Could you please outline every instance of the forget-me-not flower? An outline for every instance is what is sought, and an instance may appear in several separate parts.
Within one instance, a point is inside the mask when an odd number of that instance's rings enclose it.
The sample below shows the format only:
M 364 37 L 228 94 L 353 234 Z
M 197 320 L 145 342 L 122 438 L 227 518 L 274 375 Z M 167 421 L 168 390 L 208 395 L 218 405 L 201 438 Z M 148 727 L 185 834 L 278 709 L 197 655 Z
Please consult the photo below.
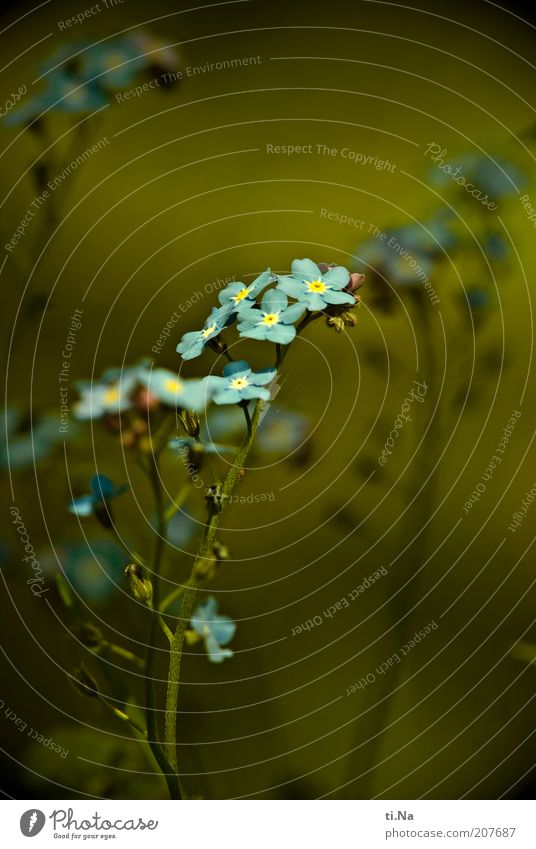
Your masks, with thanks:
M 146 386 L 150 393 L 160 400 L 164 404 L 175 408 L 177 407 L 196 412 L 202 412 L 210 399 L 208 379 L 182 379 L 170 370 L 162 368 L 150 369 L 141 373 L 141 381 Z
M 266 387 L 276 376 L 276 368 L 267 368 L 253 372 L 246 360 L 227 363 L 223 371 L 223 377 L 211 377 L 211 390 L 213 399 L 216 404 L 233 404 L 256 399 L 269 400 L 270 392 Z
M 176 349 L 183 359 L 187 360 L 195 358 L 201 354 L 209 341 L 218 335 L 224 327 L 231 323 L 234 319 L 232 308 L 227 304 L 219 308 L 213 307 L 210 315 L 206 320 L 202 329 L 184 334 Z
M 291 268 L 291 275 L 279 276 L 277 287 L 306 306 L 309 311 L 321 311 L 330 305 L 355 304 L 355 298 L 348 292 L 343 291 L 350 281 L 350 272 L 345 268 L 341 266 L 330 267 L 323 273 L 317 264 L 309 259 L 293 260 Z
M 230 305 L 234 313 L 238 314 L 246 308 L 252 306 L 258 294 L 265 289 L 267 285 L 275 279 L 269 268 L 250 284 L 246 284 L 242 282 L 234 282 L 230 284 L 223 290 L 219 293 L 219 302 L 223 305 Z
M 232 650 L 227 648 L 221 648 L 230 642 L 236 632 L 236 624 L 230 617 L 218 614 L 218 604 L 215 596 L 210 596 L 196 608 L 191 618 L 190 623 L 195 633 L 204 640 L 205 647 L 210 661 L 216 663 L 220 663 L 225 659 L 233 656 Z
M 72 500 L 72 503 L 68 507 L 69 512 L 79 516 L 85 517 L 98 512 L 104 507 L 107 507 L 108 503 L 128 490 L 128 485 L 117 486 L 111 479 L 104 475 L 96 474 L 91 478 L 91 493 L 85 494 Z
M 302 317 L 306 309 L 305 305 L 299 303 L 288 306 L 288 300 L 285 294 L 278 289 L 269 289 L 263 296 L 260 308 L 253 306 L 244 309 L 239 316 L 238 330 L 241 336 L 261 340 L 267 340 L 279 344 L 288 344 L 296 337 L 295 321 Z

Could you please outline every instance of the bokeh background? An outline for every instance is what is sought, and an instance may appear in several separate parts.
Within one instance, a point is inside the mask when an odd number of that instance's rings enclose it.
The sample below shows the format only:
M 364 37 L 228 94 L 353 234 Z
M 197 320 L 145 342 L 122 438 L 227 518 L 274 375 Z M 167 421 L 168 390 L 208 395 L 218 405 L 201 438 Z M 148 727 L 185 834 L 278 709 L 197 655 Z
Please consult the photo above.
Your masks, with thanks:
M 234 658 L 216 667 L 196 645 L 186 657 L 179 732 L 185 785 L 192 795 L 214 798 L 447 798 L 526 797 L 532 794 L 535 751 L 534 519 L 530 506 L 515 533 L 508 528 L 535 482 L 532 360 L 534 228 L 521 196 L 536 204 L 534 184 L 534 29 L 527 10 L 480 1 L 467 4 L 360 2 L 234 2 L 201 5 L 123 0 L 64 30 L 57 24 L 91 6 L 53 1 L 39 6 L 13 5 L 1 13 L 0 107 L 23 85 L 26 99 L 43 90 L 43 64 L 56 49 L 141 31 L 157 38 L 184 79 L 121 102 L 114 96 L 156 76 L 154 66 L 117 87 L 104 106 L 72 114 L 53 109 L 32 129 L 3 113 L 0 123 L 1 245 L 8 242 L 48 176 L 104 138 L 100 149 L 65 179 L 34 215 L 13 252 L 2 249 L 2 316 L 7 416 L 2 448 L 3 494 L 0 732 L 3 795 L 19 798 L 165 798 L 165 788 L 140 743 L 97 703 L 79 696 L 67 678 L 82 660 L 115 703 L 140 703 L 143 691 L 140 673 L 116 656 L 96 655 L 74 635 L 80 622 L 96 622 L 109 640 L 141 653 L 147 625 L 123 578 L 124 555 L 93 517 L 81 523 L 65 509 L 73 492 L 83 492 L 96 468 L 131 487 L 115 513 L 123 536 L 140 551 L 151 546 L 152 496 L 128 449 L 101 425 L 70 422 L 68 435 L 59 432 L 59 375 L 73 311 L 82 311 L 69 374 L 69 403 L 76 401 L 75 381 L 152 354 L 158 366 L 181 367 L 175 344 L 209 314 L 222 279 L 251 279 L 267 267 L 286 272 L 295 256 L 336 263 L 367 273 L 358 327 L 339 334 L 318 321 L 287 354 L 281 386 L 238 494 L 274 494 L 270 501 L 229 506 L 221 535 L 233 557 L 210 583 L 223 611 L 237 621 Z M 199 537 L 202 500 L 198 494 L 173 528 L 164 571 L 170 582 L 185 580 Z M 8 511 L 17 505 L 45 576 L 46 595 L 34 597 L 27 582 L 31 575 Z M 425 152 L 433 143 L 496 202 L 494 211 L 456 185 Z M 428 386 L 422 403 L 415 401 L 385 465 L 378 459 L 415 380 Z M 334 616 L 322 614 L 380 568 L 386 573 Z M 169 451 L 162 474 L 171 494 L 185 473 Z M 520 412 L 495 470 L 483 478 L 514 411 Z M 415 633 L 434 622 L 437 626 L 398 663 L 389 663 Z M 199 376 L 215 363 L 209 352 L 184 367 L 184 375 Z M 265 346 L 251 342 L 242 349 L 254 365 L 268 365 Z M 152 351 L 174 311 L 182 315 L 156 355 Z M 66 757 L 27 736 L 30 727 L 68 752 Z M 157 667 L 161 705 L 167 656 L 161 644 Z M 269 151 L 276 145 L 311 146 L 311 151 L 289 155 Z M 213 424 L 226 440 L 240 439 L 219 417 Z M 413 259 L 437 294 L 437 304 L 416 274 Z M 292 637 L 293 628 L 317 616 L 322 622 Z M 484 479 L 485 487 L 469 510 L 463 508 Z M 394 233 L 406 256 L 385 245 Z M 235 58 L 234 67 L 209 68 Z

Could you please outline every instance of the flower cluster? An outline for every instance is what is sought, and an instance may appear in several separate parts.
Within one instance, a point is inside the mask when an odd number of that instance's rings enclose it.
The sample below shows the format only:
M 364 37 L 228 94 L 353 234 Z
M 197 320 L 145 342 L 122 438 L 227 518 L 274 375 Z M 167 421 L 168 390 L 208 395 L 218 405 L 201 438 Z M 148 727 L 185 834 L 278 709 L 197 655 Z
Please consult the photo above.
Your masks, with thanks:
M 296 323 L 308 313 L 322 313 L 328 316 L 335 314 L 340 307 L 348 310 L 356 306 L 359 300 L 354 291 L 362 281 L 362 275 L 351 275 L 347 269 L 341 266 L 320 266 L 309 259 L 295 259 L 292 264 L 290 275 L 275 275 L 269 268 L 250 284 L 235 281 L 219 294 L 220 308 L 214 308 L 199 331 L 185 333 L 176 349 L 183 359 L 189 360 L 198 357 L 207 345 L 223 353 L 228 349 L 219 334 L 236 321 L 239 337 L 272 342 L 278 345 L 289 345 L 297 335 Z M 219 401 L 215 398 L 216 403 L 232 403 L 229 401 Z M 258 394 L 249 397 L 264 397 Z M 289 304 L 289 296 L 294 302 Z
M 63 45 L 50 55 L 40 69 L 46 83 L 41 93 L 25 100 L 9 114 L 5 125 L 14 126 L 32 125 L 50 110 L 75 115 L 89 114 L 110 102 L 113 92 L 132 85 L 144 74 L 151 78 L 160 73 L 165 84 L 174 79 L 173 73 L 179 68 L 179 58 L 175 50 L 148 33 L 141 31 L 136 33 L 102 40 L 98 43 L 83 39 Z

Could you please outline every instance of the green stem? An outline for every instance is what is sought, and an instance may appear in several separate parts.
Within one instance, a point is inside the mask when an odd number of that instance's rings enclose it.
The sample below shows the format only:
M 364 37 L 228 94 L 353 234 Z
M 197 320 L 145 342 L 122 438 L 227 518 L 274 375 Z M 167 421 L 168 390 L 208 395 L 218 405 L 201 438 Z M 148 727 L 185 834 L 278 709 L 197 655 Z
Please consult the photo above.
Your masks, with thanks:
M 164 512 L 164 519 L 167 524 L 170 520 L 181 508 L 187 499 L 191 491 L 191 482 L 187 481 L 181 488 L 171 503 Z
M 144 668 L 145 664 L 144 660 L 128 650 L 114 643 L 104 642 L 102 645 L 109 651 L 131 662 L 140 667 Z
M 173 640 L 171 645 L 165 720 L 165 751 L 167 759 L 178 776 L 179 772 L 177 754 L 176 730 L 181 663 L 185 637 L 198 589 L 197 569 L 212 549 L 222 513 L 211 513 L 201 545 L 196 557 L 189 580 L 184 587 L 180 612 Z M 264 402 L 258 400 L 251 421 L 251 429 L 227 474 L 222 489 L 223 504 L 236 485 L 255 436 Z
M 176 773 L 171 767 L 159 742 L 156 718 L 154 672 L 156 629 L 160 619 L 158 611 L 159 601 L 159 582 L 161 564 L 164 547 L 167 524 L 163 507 L 163 497 L 157 455 L 151 455 L 151 461 L 150 478 L 154 496 L 157 519 L 156 536 L 152 564 L 152 574 L 153 594 L 151 615 L 145 662 L 145 707 L 147 727 L 148 743 L 159 766 L 166 779 L 171 799 L 180 799 L 181 795 Z
M 239 403 L 243 410 L 246 422 L 247 430 L 248 437 L 251 436 L 251 432 L 252 426 L 251 417 L 249 411 L 249 402 L 243 401 Z

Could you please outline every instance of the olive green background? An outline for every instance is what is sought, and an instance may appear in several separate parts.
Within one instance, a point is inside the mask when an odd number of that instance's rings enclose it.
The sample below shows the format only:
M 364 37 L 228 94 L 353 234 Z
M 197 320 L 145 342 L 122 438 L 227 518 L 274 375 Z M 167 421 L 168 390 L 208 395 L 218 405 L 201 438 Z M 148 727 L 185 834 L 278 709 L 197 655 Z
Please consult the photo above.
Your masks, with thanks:
M 179 724 L 185 787 L 207 797 L 328 798 L 478 798 L 531 793 L 536 672 L 507 657 L 509 647 L 522 636 L 535 640 L 531 513 L 514 536 L 506 528 L 534 480 L 531 351 L 534 232 L 516 197 L 502 201 L 499 212 L 513 240 L 510 265 L 492 278 L 476 245 L 432 277 L 441 308 L 427 306 L 423 323 L 403 295 L 388 314 L 374 307 L 364 286 L 359 327 L 339 336 L 319 321 L 289 351 L 277 403 L 307 415 L 315 428 L 305 457 L 267 464 L 256 454 L 239 493 L 275 492 L 273 503 L 229 507 L 221 536 L 234 556 L 213 581 L 223 611 L 238 620 L 234 660 L 214 667 L 196 647 L 184 663 L 184 711 Z M 525 133 L 533 123 L 532 29 L 489 4 L 430 4 L 411 11 L 395 3 L 241 3 L 181 13 L 181 4 L 127 2 L 72 30 L 72 36 L 102 37 L 145 20 L 150 31 L 179 46 L 184 67 L 259 55 L 260 64 L 189 77 L 176 89 L 152 92 L 106 109 L 74 147 L 75 153 L 104 137 L 111 141 L 53 196 L 59 225 L 24 289 L 47 219 L 37 217 L 3 271 L 3 337 L 10 345 L 7 397 L 27 409 L 57 411 L 61 353 L 73 309 L 84 309 L 71 371 L 77 379 L 150 353 L 169 317 L 196 292 L 220 278 L 286 270 L 295 256 L 353 265 L 367 233 L 320 217 L 323 207 L 383 228 L 424 220 L 448 194 L 431 183 L 424 147 L 434 141 L 454 155 L 480 149 L 513 161 L 532 180 L 534 145 Z M 160 797 L 165 791 L 137 743 L 97 705 L 76 695 L 64 675 L 89 653 L 67 637 L 62 606 L 53 589 L 45 601 L 30 597 L 9 517 L 10 491 L 6 480 L 5 537 L 12 559 L 3 569 L 2 646 L 6 656 L 0 697 L 27 721 L 70 749 L 65 760 L 28 741 L 1 715 L 0 734 L 4 757 L 3 793 L 20 797 Z M 95 465 L 121 483 L 128 473 L 135 496 L 117 503 L 118 524 L 139 548 L 150 546 L 150 493 L 129 456 L 97 424 L 36 468 L 13 474 L 14 499 L 42 556 L 81 537 L 78 523 L 66 513 L 70 480 L 81 492 Z M 72 3 L 54 2 L 3 33 L 3 57 L 13 62 L 0 76 L 1 103 L 20 82 L 30 82 L 50 47 L 65 40 L 55 22 L 77 12 Z M 20 179 L 3 208 L 2 235 L 13 232 L 35 194 L 25 170 L 36 154 L 35 142 L 26 134 L 0 158 L 1 197 Z M 134 650 L 147 628 L 124 585 L 96 611 L 105 629 Z M 384 470 L 376 460 L 414 379 L 429 381 L 429 396 L 412 414 Z M 336 156 L 268 154 L 267 144 L 345 147 L 395 163 L 394 174 Z M 502 462 L 478 504 L 466 516 L 462 507 L 479 482 L 514 408 L 523 411 Z M 349 697 L 346 689 L 393 655 L 412 634 L 434 620 L 440 625 L 391 672 Z M 292 629 L 336 602 L 381 566 L 389 572 L 347 608 L 305 634 L 291 637 Z M 217 298 L 206 294 L 183 315 L 156 364 L 179 368 L 175 345 L 182 333 L 196 328 Z M 484 327 L 474 336 L 461 294 L 476 276 L 494 292 Z M 166 575 L 184 580 L 192 556 L 168 552 Z M 271 364 L 267 346 L 246 342 L 242 351 L 258 367 Z M 163 474 L 171 493 L 179 486 L 181 473 L 170 455 Z M 183 374 L 198 376 L 215 362 L 209 353 L 185 366 Z M 56 139 L 69 127 L 65 118 L 56 118 L 52 131 Z M 92 518 L 83 525 L 89 538 L 103 535 Z M 6 149 L 17 133 L 2 128 L 1 146 Z M 141 697 L 141 680 L 128 676 L 134 696 Z M 23 55 L 28 46 L 50 31 L 55 35 Z M 465 200 L 464 221 L 481 215 Z M 162 646 L 158 674 L 165 679 L 167 661 Z

